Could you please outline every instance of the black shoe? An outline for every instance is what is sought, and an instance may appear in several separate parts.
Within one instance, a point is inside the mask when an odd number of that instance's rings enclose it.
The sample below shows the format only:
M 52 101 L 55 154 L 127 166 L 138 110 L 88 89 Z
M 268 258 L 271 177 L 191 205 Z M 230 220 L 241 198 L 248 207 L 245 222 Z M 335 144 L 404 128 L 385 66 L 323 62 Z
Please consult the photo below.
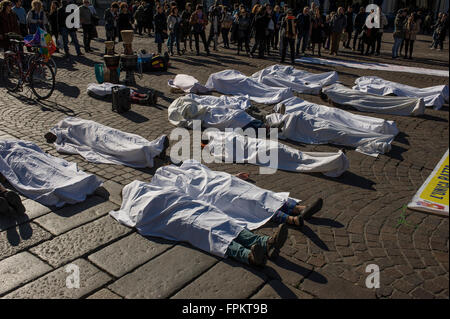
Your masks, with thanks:
M 259 244 L 256 244 L 250 247 L 251 252 L 248 257 L 248 261 L 250 265 L 257 266 L 264 266 L 266 261 L 266 260 L 263 247 Z
M 270 260 L 274 259 L 279 255 L 279 251 L 282 247 L 287 239 L 288 231 L 286 224 L 280 224 L 277 230 L 274 235 L 269 238 L 267 242 L 267 255 Z
M 12 191 L 7 191 L 7 192 L 3 194 L 5 198 L 8 202 L 11 207 L 15 209 L 16 213 L 21 214 L 25 213 L 25 208 L 20 197 L 16 192 Z
M 315 202 L 308 206 L 303 210 L 302 211 L 300 215 L 304 220 L 308 220 L 310 218 L 316 213 L 321 210 L 321 209 L 323 205 L 323 200 L 324 199 L 320 198 L 315 201 Z

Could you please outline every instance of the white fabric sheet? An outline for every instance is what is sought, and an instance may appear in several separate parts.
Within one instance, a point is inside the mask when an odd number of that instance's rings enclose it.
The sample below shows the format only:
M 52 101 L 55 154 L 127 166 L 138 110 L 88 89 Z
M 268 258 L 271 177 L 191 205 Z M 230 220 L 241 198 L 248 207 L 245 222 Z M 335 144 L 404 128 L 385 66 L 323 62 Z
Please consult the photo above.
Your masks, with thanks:
M 346 87 L 341 84 L 335 83 L 322 89 L 322 91 L 332 102 L 342 105 L 350 106 L 360 111 L 384 114 L 408 116 L 416 116 L 424 114 L 425 110 L 425 105 L 422 98 L 395 97 L 387 96 L 381 96 L 362 92 Z
M 308 173 L 319 172 L 331 177 L 338 177 L 348 169 L 349 163 L 345 154 L 341 151 L 332 153 L 330 152 L 302 152 L 293 148 L 273 140 L 256 138 L 241 135 L 234 132 L 208 132 L 207 134 L 209 141 L 205 148 L 214 158 L 223 161 L 231 162 L 249 163 L 261 166 L 290 171 Z M 258 154 L 273 154 L 276 156 L 276 162 L 272 162 L 267 158 L 259 156 Z M 234 147 L 226 147 L 231 144 Z M 238 156 L 237 150 L 241 152 Z
M 207 96 L 201 96 L 193 94 L 189 94 L 179 98 L 172 102 L 168 109 L 168 119 L 171 124 L 182 127 L 192 128 L 193 120 L 201 120 L 204 128 L 213 127 L 222 130 L 226 128 L 242 128 L 254 119 L 254 118 L 244 111 L 251 106 L 249 99 L 245 96 L 238 96 L 234 97 L 224 96 L 217 97 L 209 95 Z
M 210 90 L 201 84 L 199 82 L 197 79 L 189 75 L 183 74 L 177 74 L 174 79 L 169 79 L 168 81 L 168 85 L 173 88 L 182 90 L 183 91 L 187 93 L 190 93 L 201 94 L 209 92 Z
M 300 111 L 324 120 L 338 123 L 342 126 L 363 131 L 373 132 L 388 135 L 392 135 L 396 136 L 399 132 L 399 131 L 394 121 L 384 120 L 384 119 L 355 114 L 338 108 L 317 104 L 303 100 L 297 97 L 293 97 L 278 104 L 274 108 L 275 113 L 280 113 L 280 109 L 284 104 L 285 113 L 293 113 Z
M 153 141 L 149 141 L 141 136 L 121 131 L 98 123 L 93 121 L 72 117 L 67 117 L 59 122 L 50 131 L 58 137 L 54 144 L 58 152 L 73 154 L 78 154 L 84 157 L 87 161 L 95 163 L 116 164 L 139 168 L 148 167 L 153 167 L 154 164 L 153 159 L 163 151 L 164 147 L 164 142 L 167 137 L 163 135 Z
M 86 196 L 94 192 L 103 182 L 94 175 L 88 174 L 78 169 L 76 163 L 72 163 L 60 158 L 55 157 L 45 153 L 34 143 L 20 140 L 2 140 L 0 143 L 0 171 L 14 188 L 22 194 L 44 205 L 60 207 L 67 203 L 72 204 L 84 201 Z
M 414 87 L 390 81 L 374 76 L 364 76 L 356 79 L 355 82 L 354 90 L 377 95 L 393 95 L 402 97 L 423 98 L 426 107 L 427 106 L 434 107 L 434 109 L 439 110 L 445 102 L 448 102 L 449 98 L 449 89 L 448 85 L 444 85 L 422 88 Z
M 338 81 L 338 74 L 334 71 L 316 74 L 297 69 L 291 66 L 279 65 L 273 65 L 253 74 L 251 78 L 260 83 L 273 87 L 278 87 L 282 88 L 287 87 L 299 93 L 318 95 L 322 87 L 328 85 L 332 84 Z
M 135 181 L 125 186 L 122 192 L 123 200 L 120 210 L 110 212 L 111 216 L 127 226 L 136 227 L 139 233 L 145 236 L 152 236 L 161 237 L 171 240 L 188 242 L 198 248 L 223 258 L 230 243 L 245 228 L 252 230 L 264 225 L 282 205 L 288 200 L 289 193 L 277 193 L 263 189 L 224 172 L 213 171 L 194 160 L 187 160 L 179 167 L 173 165 L 161 167 L 157 170 L 150 183 Z
M 302 58 L 294 60 L 299 63 L 304 63 L 324 65 L 331 66 L 338 66 L 352 68 L 371 70 L 387 71 L 394 72 L 403 72 L 408 73 L 421 74 L 444 77 L 449 77 L 449 71 L 445 70 L 431 69 L 415 67 L 410 67 L 399 65 L 388 64 L 375 62 L 372 63 L 370 62 L 348 61 L 336 59 L 337 60 L 331 60 L 319 58 L 307 57 Z
M 112 88 L 115 87 L 126 88 L 126 85 L 114 84 L 107 82 L 105 82 L 101 84 L 93 83 L 88 84 L 87 91 L 88 93 L 91 92 L 99 96 L 104 97 L 112 94 Z M 134 92 L 131 88 L 130 91 L 130 95 L 133 91 Z
M 320 117 L 306 113 L 302 111 L 298 111 L 294 113 L 289 113 L 284 115 L 276 113 L 267 116 L 268 123 L 273 126 L 283 122 L 282 132 L 279 138 L 287 138 L 291 140 L 309 144 L 331 144 L 355 147 L 357 152 L 376 157 L 380 154 L 388 153 L 391 148 L 391 143 L 395 136 L 388 134 L 383 134 L 363 129 L 357 126 L 350 126 L 347 121 L 340 121 L 339 118 L 332 118 Z
M 211 74 L 207 80 L 206 87 L 212 90 L 214 90 L 223 94 L 236 95 L 248 95 L 251 100 L 257 103 L 266 104 L 275 104 L 293 96 L 292 90 L 289 88 L 279 88 L 270 86 L 260 83 L 254 79 L 247 76 L 236 70 L 226 70 Z

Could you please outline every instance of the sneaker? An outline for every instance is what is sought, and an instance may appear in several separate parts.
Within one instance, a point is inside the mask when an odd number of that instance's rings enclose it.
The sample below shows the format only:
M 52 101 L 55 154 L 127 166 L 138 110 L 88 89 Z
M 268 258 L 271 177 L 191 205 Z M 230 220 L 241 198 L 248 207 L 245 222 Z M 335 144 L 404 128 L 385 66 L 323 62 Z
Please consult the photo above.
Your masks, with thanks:
M 279 251 L 284 244 L 287 239 L 288 231 L 287 225 L 285 224 L 280 224 L 277 230 L 274 235 L 269 238 L 267 242 L 267 255 L 270 260 L 274 259 L 278 256 L 279 252 Z
M 260 244 L 256 244 L 250 247 L 251 251 L 248 256 L 248 261 L 250 265 L 257 266 L 264 266 L 266 261 L 263 248 Z

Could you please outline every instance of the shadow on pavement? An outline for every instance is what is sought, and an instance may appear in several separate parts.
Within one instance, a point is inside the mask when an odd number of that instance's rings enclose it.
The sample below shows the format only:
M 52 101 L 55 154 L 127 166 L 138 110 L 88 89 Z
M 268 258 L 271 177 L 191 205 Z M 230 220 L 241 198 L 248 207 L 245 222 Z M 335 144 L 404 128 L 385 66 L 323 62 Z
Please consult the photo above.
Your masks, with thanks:
M 325 242 L 323 242 L 320 238 L 311 228 L 306 225 L 304 225 L 300 230 L 300 232 L 310 239 L 316 246 L 323 250 L 328 251 L 329 251 L 329 249 Z

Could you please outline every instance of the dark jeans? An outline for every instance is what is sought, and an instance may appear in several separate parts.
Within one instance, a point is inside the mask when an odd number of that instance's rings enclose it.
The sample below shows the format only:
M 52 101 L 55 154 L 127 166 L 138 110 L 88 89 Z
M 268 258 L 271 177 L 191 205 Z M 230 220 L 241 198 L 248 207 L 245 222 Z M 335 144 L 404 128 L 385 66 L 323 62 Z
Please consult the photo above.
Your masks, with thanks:
M 376 38 L 376 51 L 379 55 L 380 53 L 382 40 L 383 34 L 382 32 L 378 32 Z
M 358 38 L 362 31 L 361 29 L 357 29 L 359 30 L 355 30 L 354 34 L 353 43 L 353 49 L 356 50 L 360 51 L 361 43 L 361 39 L 358 39 Z M 356 44 L 358 41 L 358 46 L 356 46 Z
M 238 51 L 238 55 L 242 49 L 242 45 L 244 44 L 245 45 L 245 49 L 248 54 L 250 51 L 249 40 L 248 35 L 247 37 L 239 38 L 238 37 L 237 53 Z
M 228 38 L 230 30 L 231 29 L 225 28 L 223 28 L 221 29 L 223 41 L 225 47 L 228 48 L 229 48 L 229 36 Z
M 285 60 L 287 47 L 288 47 L 289 44 L 289 47 L 291 58 L 291 62 L 294 63 L 295 61 L 295 39 L 293 38 L 288 38 L 284 37 L 283 39 L 283 43 L 281 53 L 281 62 L 284 62 Z
M 81 52 L 75 29 L 70 29 L 70 30 L 65 27 L 62 27 L 60 30 L 63 40 L 64 50 L 66 54 L 69 54 L 69 48 L 68 46 L 69 42 L 68 37 L 70 36 L 71 39 L 76 50 L 77 54 L 80 54 Z
M 142 35 L 143 27 L 144 29 L 144 24 L 142 23 L 137 23 L 136 29 L 137 29 L 139 35 Z
M 225 254 L 228 256 L 233 258 L 245 264 L 249 264 L 248 257 L 250 253 L 250 249 L 252 245 L 259 244 L 262 246 L 265 251 L 267 251 L 267 241 L 269 238 L 269 236 L 261 236 L 254 233 L 244 228 L 239 234 L 230 244 Z
M 409 56 L 412 57 L 412 56 L 414 45 L 415 40 L 405 39 L 405 55 L 404 57 L 406 58 L 408 54 L 408 49 L 409 51 Z
M 302 40 L 303 40 L 302 47 L 302 53 L 304 53 L 307 47 L 309 40 L 309 32 L 302 32 L 297 35 L 297 41 L 295 54 L 299 54 L 300 45 Z
M 199 43 L 199 37 L 200 37 L 202 41 L 206 52 L 209 54 L 209 50 L 207 42 L 206 37 L 205 31 L 200 31 L 202 32 L 194 32 L 195 45 L 197 54 L 201 53 L 200 52 Z
M 267 52 L 270 56 L 270 51 L 271 47 L 274 47 L 274 31 L 269 29 L 266 44 L 267 48 Z
M 176 44 L 177 52 L 178 53 L 180 53 L 180 48 L 179 33 L 177 32 L 170 32 L 169 34 L 168 41 L 168 45 L 170 53 L 173 54 L 173 46 L 174 42 Z
M 345 48 L 350 48 L 350 43 L 352 38 L 353 30 L 347 30 L 346 32 L 348 36 L 347 43 L 345 44 Z
M 84 24 L 82 25 L 83 35 L 83 43 L 85 51 L 88 50 L 90 50 L 90 44 L 94 30 L 94 26 L 91 24 Z
M 259 54 L 258 55 L 259 58 L 264 58 L 264 53 L 266 48 L 265 43 L 265 39 L 263 38 L 258 38 L 260 39 L 255 39 L 255 42 L 253 47 L 251 51 L 252 55 L 258 49 Z

